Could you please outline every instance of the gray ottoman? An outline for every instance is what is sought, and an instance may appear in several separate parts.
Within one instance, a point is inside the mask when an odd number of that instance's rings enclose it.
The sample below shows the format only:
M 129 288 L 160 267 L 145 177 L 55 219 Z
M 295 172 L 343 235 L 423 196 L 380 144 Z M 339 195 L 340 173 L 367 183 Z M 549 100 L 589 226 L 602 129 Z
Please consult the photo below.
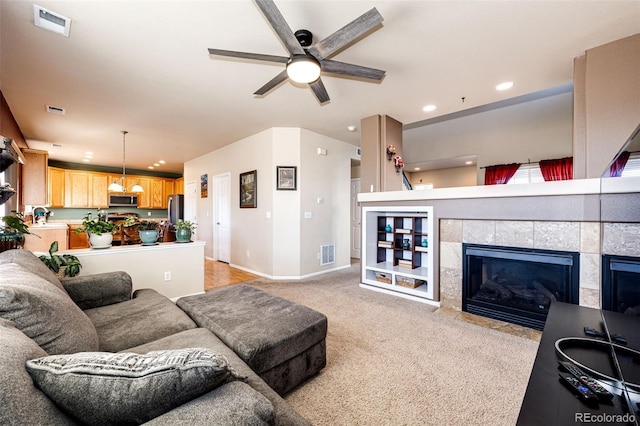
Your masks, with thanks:
M 321 313 L 247 285 L 233 285 L 203 294 L 180 298 L 176 303 L 201 327 L 207 328 L 217 336 L 241 358 L 273 389 L 281 395 L 286 394 L 310 377 L 318 373 L 326 364 L 326 349 L 327 317 Z

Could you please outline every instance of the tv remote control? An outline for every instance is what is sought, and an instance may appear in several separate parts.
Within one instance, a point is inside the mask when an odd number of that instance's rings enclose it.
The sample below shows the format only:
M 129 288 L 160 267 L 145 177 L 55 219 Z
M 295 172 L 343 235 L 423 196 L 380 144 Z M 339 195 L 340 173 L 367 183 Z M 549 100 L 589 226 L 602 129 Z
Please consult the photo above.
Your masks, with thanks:
M 597 403 L 598 399 L 597 395 L 590 390 L 587 386 L 583 384 L 581 380 L 568 373 L 559 373 L 560 379 L 564 384 L 568 387 L 582 400 L 588 403 Z
M 608 391 L 601 385 L 592 377 L 587 374 L 577 366 L 572 363 L 564 361 L 559 361 L 559 364 L 567 371 L 572 374 L 575 378 L 579 379 L 581 383 L 587 387 L 601 400 L 610 400 L 613 398 L 613 394 Z

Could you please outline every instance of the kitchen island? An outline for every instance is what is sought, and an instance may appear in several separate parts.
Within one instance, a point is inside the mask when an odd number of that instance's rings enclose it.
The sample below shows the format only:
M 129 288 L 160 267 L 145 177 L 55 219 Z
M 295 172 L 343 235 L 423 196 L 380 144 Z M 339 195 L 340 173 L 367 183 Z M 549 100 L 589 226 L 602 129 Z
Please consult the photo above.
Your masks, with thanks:
M 131 275 L 133 283 L 133 289 L 152 288 L 170 299 L 175 300 L 180 297 L 204 292 L 204 241 L 194 241 L 187 243 L 178 243 L 172 242 L 146 246 L 139 245 L 114 246 L 104 249 L 85 249 L 65 250 L 61 254 L 70 254 L 78 257 L 82 265 L 81 275 L 115 271 L 124 271 Z

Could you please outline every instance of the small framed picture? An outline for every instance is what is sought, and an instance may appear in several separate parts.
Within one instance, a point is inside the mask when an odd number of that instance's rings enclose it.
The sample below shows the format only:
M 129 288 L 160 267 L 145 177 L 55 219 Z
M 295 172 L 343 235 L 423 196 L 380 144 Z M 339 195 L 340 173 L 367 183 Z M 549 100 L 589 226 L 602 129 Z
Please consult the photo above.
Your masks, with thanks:
M 297 190 L 297 166 L 277 166 L 277 190 Z
M 242 173 L 240 175 L 240 208 L 257 208 L 257 171 L 253 169 L 253 171 Z
M 201 198 L 207 198 L 208 196 L 208 176 L 207 174 L 203 174 L 202 176 L 201 174 Z

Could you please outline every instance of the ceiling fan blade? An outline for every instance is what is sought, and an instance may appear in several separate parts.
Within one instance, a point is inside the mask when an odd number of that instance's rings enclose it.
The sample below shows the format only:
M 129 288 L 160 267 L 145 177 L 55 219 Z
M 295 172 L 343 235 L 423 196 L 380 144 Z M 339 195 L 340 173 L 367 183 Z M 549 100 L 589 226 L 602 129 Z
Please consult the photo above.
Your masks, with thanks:
M 304 50 L 298 41 L 293 32 L 275 4 L 272 0 L 255 0 L 256 3 L 285 46 L 288 51 L 291 55 L 298 54 L 304 55 L 305 54 Z
M 286 63 L 289 58 L 278 56 L 261 54 L 242 52 L 208 48 L 208 50 L 210 55 L 222 56 L 239 58 L 248 59 L 271 62 L 282 63 Z
M 384 20 L 375 7 L 370 10 L 334 33 L 323 40 L 315 44 L 308 49 L 310 53 L 319 60 L 323 59 L 331 55 L 358 38 L 378 25 Z
M 263 95 L 265 94 L 288 79 L 286 69 L 280 73 L 275 77 L 255 92 L 254 91 L 254 95 Z
M 330 99 L 325 87 L 322 82 L 322 81 L 319 77 L 317 80 L 309 84 L 309 85 L 317 99 L 322 104 L 329 101 Z
M 380 81 L 385 75 L 387 71 L 362 66 L 336 61 L 325 59 L 320 62 L 322 71 L 332 73 Z

